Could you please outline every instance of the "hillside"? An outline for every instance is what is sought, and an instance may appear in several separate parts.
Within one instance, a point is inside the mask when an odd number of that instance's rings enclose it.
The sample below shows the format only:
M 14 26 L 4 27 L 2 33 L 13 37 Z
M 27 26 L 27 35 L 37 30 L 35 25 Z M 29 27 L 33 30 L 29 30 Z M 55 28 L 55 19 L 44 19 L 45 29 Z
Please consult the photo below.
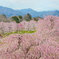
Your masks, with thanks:
M 21 15 L 23 16 L 28 13 L 31 14 L 32 17 L 38 17 L 38 16 L 43 18 L 43 17 L 48 15 L 59 16 L 59 11 L 58 10 L 50 11 L 46 11 L 38 12 L 29 8 L 27 9 L 15 10 L 14 10 L 10 8 L 0 6 L 0 14 L 5 15 L 8 17 Z M 19 8 L 20 8 L 20 7 L 19 6 Z
M 0 22 L 0 33 L 2 29 L 2 32 L 7 32 L 7 33 L 3 34 L 5 33 L 2 34 L 4 35 L 0 34 L 1 39 L 0 37 L 0 59 L 59 59 L 59 17 L 55 16 L 47 16 L 45 17 L 43 18 L 45 19 L 41 19 L 36 22 L 33 20 L 29 21 L 31 22 L 22 21 L 22 22 L 18 24 L 14 22 L 10 22 L 9 24 L 9 22 L 5 22 L 4 24 L 4 22 Z M 32 31 L 34 28 L 35 31 L 34 32 Z M 28 31 L 27 30 L 27 29 L 32 29 Z M 10 32 L 11 33 L 8 33 L 8 31 Z M 9 31 L 13 31 L 11 32 Z M 21 31 L 18 31 L 19 30 Z M 5 35 L 7 36 L 4 36 Z

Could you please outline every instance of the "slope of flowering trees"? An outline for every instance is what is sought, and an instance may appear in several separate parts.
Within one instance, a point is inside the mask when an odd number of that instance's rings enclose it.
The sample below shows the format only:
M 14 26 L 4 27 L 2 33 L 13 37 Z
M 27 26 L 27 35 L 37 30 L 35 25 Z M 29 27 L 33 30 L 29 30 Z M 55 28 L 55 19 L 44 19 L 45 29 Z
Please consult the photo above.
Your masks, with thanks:
M 0 59 L 59 59 L 59 17 L 53 16 L 47 16 L 43 19 L 41 19 L 37 22 L 32 23 L 36 25 L 35 26 L 35 27 L 37 31 L 35 33 L 29 34 L 15 34 L 9 35 L 9 36 L 2 39 L 0 39 Z M 26 26 L 26 22 L 21 22 L 21 24 L 18 25 L 22 26 L 23 25 L 20 25 L 24 23 Z M 31 24 L 32 22 L 33 21 L 30 22 Z

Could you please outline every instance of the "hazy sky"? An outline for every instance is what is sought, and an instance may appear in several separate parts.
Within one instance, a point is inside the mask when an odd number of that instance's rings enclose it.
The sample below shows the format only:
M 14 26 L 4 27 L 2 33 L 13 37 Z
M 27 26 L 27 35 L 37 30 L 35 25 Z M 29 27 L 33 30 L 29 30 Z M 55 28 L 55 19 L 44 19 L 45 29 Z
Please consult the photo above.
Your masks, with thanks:
M 27 8 L 31 8 L 37 11 L 41 11 L 54 10 L 59 10 L 59 0 L 0 0 L 0 6 L 8 7 L 14 9 L 18 9 L 18 10 L 26 8 L 27 10 Z

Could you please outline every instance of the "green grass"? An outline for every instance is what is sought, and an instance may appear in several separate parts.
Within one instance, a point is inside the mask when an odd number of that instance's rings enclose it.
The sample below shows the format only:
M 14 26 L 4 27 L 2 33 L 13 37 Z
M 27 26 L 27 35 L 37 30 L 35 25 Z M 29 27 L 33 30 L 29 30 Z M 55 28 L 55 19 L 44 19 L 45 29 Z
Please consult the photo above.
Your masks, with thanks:
M 36 32 L 36 30 L 32 31 L 26 31 L 22 30 L 24 31 L 18 31 L 14 32 L 6 33 L 3 34 L 3 37 L 13 34 L 23 34 L 28 33 L 32 33 Z

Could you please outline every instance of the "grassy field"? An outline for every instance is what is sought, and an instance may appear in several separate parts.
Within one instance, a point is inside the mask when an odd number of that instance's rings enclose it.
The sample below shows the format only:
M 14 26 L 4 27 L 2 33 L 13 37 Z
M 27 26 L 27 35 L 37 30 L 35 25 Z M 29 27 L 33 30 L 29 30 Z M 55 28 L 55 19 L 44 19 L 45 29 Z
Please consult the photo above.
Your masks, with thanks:
M 32 33 L 36 32 L 36 30 L 32 31 L 26 31 L 22 30 L 24 31 L 19 31 L 7 33 L 2 34 L 2 37 L 5 37 L 12 34 L 23 34 L 28 33 Z

